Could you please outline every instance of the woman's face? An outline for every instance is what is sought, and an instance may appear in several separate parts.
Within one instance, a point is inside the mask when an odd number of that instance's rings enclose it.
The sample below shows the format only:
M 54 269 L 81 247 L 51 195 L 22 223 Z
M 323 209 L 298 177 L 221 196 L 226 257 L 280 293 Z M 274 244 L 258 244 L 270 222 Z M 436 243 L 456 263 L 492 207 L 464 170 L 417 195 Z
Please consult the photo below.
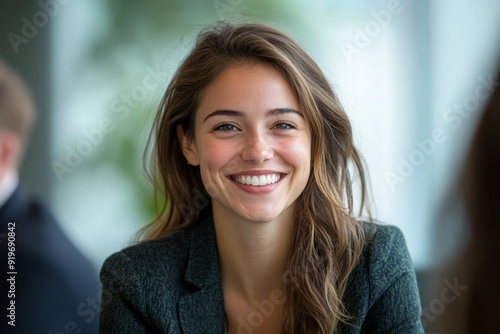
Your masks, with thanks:
M 281 218 L 291 220 L 296 200 L 304 189 L 309 177 L 311 160 L 311 133 L 291 87 L 278 71 L 268 65 L 260 64 L 233 65 L 220 73 L 202 94 L 200 104 L 195 116 L 195 135 L 193 141 L 186 139 L 179 128 L 179 133 L 185 156 L 191 164 L 200 166 L 201 176 L 205 187 L 212 197 L 213 212 L 215 217 L 261 222 L 266 222 Z

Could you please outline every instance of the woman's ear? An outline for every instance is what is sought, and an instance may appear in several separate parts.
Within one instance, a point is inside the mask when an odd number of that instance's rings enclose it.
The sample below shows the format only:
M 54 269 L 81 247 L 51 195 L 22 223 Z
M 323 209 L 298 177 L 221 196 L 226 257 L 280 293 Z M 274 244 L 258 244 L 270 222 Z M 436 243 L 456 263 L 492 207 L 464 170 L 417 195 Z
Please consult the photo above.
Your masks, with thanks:
M 198 154 L 196 146 L 193 140 L 190 139 L 185 135 L 181 125 L 177 125 L 177 128 L 176 128 L 178 140 L 181 146 L 182 151 L 186 159 L 188 164 L 196 166 L 199 165 Z

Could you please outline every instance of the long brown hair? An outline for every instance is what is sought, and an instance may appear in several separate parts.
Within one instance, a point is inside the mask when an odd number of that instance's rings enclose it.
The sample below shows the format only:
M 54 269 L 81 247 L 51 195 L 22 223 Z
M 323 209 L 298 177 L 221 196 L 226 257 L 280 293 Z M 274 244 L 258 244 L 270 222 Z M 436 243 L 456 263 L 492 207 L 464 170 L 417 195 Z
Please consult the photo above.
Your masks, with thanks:
M 249 24 L 237 25 L 223 21 L 200 32 L 193 49 L 179 67 L 165 93 L 154 122 L 150 142 L 153 146 L 152 173 L 156 191 L 165 196 L 166 200 L 157 219 L 145 227 L 142 232 L 143 240 L 149 240 L 188 226 L 199 216 L 210 212 L 210 197 L 201 180 L 199 168 L 187 165 L 176 134 L 176 126 L 181 125 L 187 137 L 192 139 L 194 135 L 194 118 L 203 90 L 229 65 L 249 63 L 263 63 L 271 65 L 280 72 L 293 88 L 312 132 L 312 169 L 307 185 L 298 200 L 287 272 L 292 278 L 286 288 L 287 301 L 283 321 L 283 333 L 333 333 L 339 321 L 349 320 L 341 301 L 349 275 L 357 263 L 364 244 L 363 226 L 354 218 L 352 183 L 349 167 L 353 167 L 359 177 L 361 189 L 361 209 L 365 206 L 366 190 L 364 173 L 360 157 L 353 144 L 352 130 L 349 120 L 321 70 L 299 45 L 283 32 L 264 24 Z

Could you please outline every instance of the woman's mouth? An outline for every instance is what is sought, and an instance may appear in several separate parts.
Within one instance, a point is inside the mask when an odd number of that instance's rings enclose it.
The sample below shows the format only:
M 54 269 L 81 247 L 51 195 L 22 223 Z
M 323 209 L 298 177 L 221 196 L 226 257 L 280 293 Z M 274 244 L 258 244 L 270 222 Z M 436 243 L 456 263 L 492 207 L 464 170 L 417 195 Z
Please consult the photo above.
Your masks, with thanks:
M 244 185 L 259 186 L 264 186 L 278 182 L 281 178 L 281 174 L 265 174 L 263 175 L 237 175 L 231 176 L 231 179 L 236 182 Z

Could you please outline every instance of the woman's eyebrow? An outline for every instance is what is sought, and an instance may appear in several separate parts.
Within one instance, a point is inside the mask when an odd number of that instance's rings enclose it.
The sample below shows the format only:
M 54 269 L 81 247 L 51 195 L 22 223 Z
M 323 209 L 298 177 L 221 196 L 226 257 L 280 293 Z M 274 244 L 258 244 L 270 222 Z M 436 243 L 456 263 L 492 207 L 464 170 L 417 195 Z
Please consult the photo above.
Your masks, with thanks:
M 207 115 L 203 121 L 204 124 L 209 118 L 217 116 L 221 116 L 240 117 L 244 118 L 246 117 L 244 113 L 243 112 L 229 109 L 218 109 Z
M 287 107 L 283 108 L 278 108 L 272 109 L 267 112 L 267 116 L 275 116 L 289 113 L 293 113 L 298 115 L 303 118 L 303 116 L 301 112 L 293 108 L 290 108 Z
M 235 117 L 246 118 L 245 113 L 240 111 L 229 109 L 219 109 L 214 111 L 207 115 L 203 121 L 204 124 L 209 118 L 219 116 L 224 116 Z M 266 115 L 267 117 L 280 115 L 289 113 L 293 113 L 298 115 L 303 118 L 302 113 L 295 109 L 286 107 L 284 108 L 277 108 L 267 111 Z

